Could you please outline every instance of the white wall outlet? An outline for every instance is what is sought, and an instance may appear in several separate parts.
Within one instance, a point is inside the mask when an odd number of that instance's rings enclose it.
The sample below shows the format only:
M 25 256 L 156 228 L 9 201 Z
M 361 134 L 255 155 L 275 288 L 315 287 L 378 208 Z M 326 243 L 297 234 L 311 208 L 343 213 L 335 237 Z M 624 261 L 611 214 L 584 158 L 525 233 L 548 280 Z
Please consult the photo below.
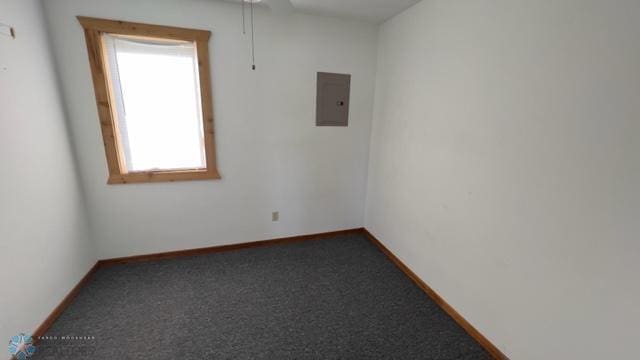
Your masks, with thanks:
M 279 214 L 279 212 L 275 211 L 277 212 L 272 212 L 272 221 L 274 222 L 278 222 L 280 217 Z

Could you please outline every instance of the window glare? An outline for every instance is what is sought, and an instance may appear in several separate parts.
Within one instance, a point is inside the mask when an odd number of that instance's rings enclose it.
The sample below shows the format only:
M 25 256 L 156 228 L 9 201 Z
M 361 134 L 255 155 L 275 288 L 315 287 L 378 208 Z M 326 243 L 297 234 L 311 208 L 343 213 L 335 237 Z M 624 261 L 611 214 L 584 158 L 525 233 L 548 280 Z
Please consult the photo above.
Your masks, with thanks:
M 118 104 L 118 128 L 128 172 L 163 170 L 198 169 L 206 167 L 203 142 L 203 135 L 195 44 L 182 42 L 164 43 L 144 42 L 108 36 L 107 42 L 110 62 L 112 62 L 111 71 L 112 81 Z

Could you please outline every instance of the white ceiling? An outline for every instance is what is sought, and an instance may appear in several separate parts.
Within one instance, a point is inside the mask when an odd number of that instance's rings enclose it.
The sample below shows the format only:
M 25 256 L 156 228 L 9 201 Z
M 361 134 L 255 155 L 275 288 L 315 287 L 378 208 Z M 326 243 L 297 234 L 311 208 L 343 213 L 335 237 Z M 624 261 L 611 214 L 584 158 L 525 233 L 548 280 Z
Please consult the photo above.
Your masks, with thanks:
M 304 12 L 308 12 L 317 14 L 341 16 L 357 18 L 378 22 L 380 22 L 392 17 L 420 1 L 421 0 L 291 0 L 291 3 L 298 9 Z
M 280 9 L 290 7 L 289 2 L 295 10 L 306 13 L 353 18 L 376 22 L 381 22 L 401 12 L 419 2 L 420 0 L 261 0 L 262 4 L 274 8 L 276 7 Z M 241 0 L 222 0 L 224 1 L 241 2 Z

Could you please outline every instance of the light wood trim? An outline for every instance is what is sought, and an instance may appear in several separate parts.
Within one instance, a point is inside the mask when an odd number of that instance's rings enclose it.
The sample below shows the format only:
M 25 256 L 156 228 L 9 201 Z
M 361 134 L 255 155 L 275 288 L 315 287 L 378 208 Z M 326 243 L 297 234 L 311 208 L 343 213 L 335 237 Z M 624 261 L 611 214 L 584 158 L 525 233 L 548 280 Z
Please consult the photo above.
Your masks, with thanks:
M 208 41 L 211 35 L 210 31 L 167 26 L 155 25 L 140 23 L 79 16 L 77 18 L 81 24 L 85 29 L 89 29 L 100 32 L 115 34 L 156 38 L 160 38 L 176 40 L 191 41 Z
M 35 341 L 37 342 L 38 338 L 44 336 L 57 319 L 75 299 L 83 288 L 88 284 L 95 272 L 101 268 L 122 264 L 145 262 L 217 253 L 262 247 L 289 244 L 313 240 L 318 240 L 338 235 L 357 234 L 362 233 L 362 228 L 351 229 L 329 232 L 304 235 L 229 245 L 187 250 L 127 257 L 101 260 L 96 263 L 80 281 L 32 334 Z
M 362 234 L 384 254 L 410 279 L 448 314 L 496 360 L 510 360 L 502 352 L 467 321 L 452 307 L 373 235 L 365 227 L 352 229 L 282 238 L 244 243 L 178 251 L 99 260 L 53 311 L 47 318 L 33 333 L 34 340 L 44 335 L 62 313 L 73 301 L 77 296 L 82 288 L 86 286 L 93 274 L 100 268 L 123 264 L 154 261 L 209 254 L 261 247 L 295 243 L 312 240 L 319 240 L 339 235 Z
M 105 71 L 106 67 L 104 61 L 102 43 L 99 32 L 84 28 L 85 36 L 95 95 L 105 151 L 108 169 L 111 176 L 118 175 L 122 175 L 120 163 L 117 155 L 119 151 L 119 145 L 117 142 L 115 128 L 116 130 L 115 119 L 112 112 L 114 108 L 109 95 L 108 76 Z
M 168 252 L 133 256 L 119 258 L 105 259 L 98 262 L 101 267 L 122 264 L 135 263 L 171 259 L 185 257 L 202 255 L 262 247 L 289 244 L 313 240 L 320 240 L 329 238 L 340 235 L 358 234 L 362 234 L 363 228 L 355 228 L 351 229 L 288 237 L 257 241 L 252 242 L 193 249 Z
M 201 103 L 203 114 L 203 122 L 204 138 L 205 144 L 215 144 L 215 138 L 214 125 L 213 100 L 210 91 L 201 91 Z M 200 87 L 203 89 L 212 89 L 209 60 L 208 59 L 209 52 L 208 40 L 198 40 L 196 41 L 199 70 Z M 210 146 L 205 146 L 205 150 L 207 169 L 213 169 L 218 179 L 217 169 L 217 160 L 214 147 Z
M 204 180 L 216 180 L 221 178 L 217 168 L 214 123 L 212 90 L 208 43 L 211 36 L 211 31 L 180 28 L 77 16 L 78 20 L 84 29 L 98 112 L 109 173 L 108 184 L 118 184 Z M 204 149 L 206 160 L 206 169 L 201 169 L 171 171 L 127 172 L 118 131 L 117 115 L 109 73 L 108 62 L 101 33 L 106 33 L 138 37 L 186 41 L 195 43 L 197 55 L 204 137 Z
M 437 304 L 491 355 L 495 360 L 509 360 L 509 358 L 504 354 L 472 325 L 439 295 L 430 287 L 416 274 L 396 256 L 381 242 L 372 234 L 366 229 L 362 229 L 367 238 L 383 253 L 410 279 Z
M 199 180 L 216 180 L 221 178 L 216 171 L 211 171 L 204 169 L 195 169 L 193 170 L 159 171 L 149 172 L 137 172 L 122 174 L 111 175 L 108 180 L 108 184 L 148 183 L 149 182 L 173 182 Z
M 36 330 L 32 334 L 33 339 L 37 344 L 39 338 L 43 336 L 69 305 L 73 302 L 80 292 L 82 288 L 86 286 L 93 275 L 101 265 L 97 262 L 80 281 L 76 286 L 74 286 L 61 302 L 50 314 Z

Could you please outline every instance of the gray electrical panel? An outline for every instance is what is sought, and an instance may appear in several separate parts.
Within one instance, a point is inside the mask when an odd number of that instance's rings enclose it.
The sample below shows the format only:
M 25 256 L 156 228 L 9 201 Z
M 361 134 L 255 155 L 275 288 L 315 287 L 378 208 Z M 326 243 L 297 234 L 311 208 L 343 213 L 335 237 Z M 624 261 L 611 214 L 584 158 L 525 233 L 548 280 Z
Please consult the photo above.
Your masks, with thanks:
M 317 93 L 316 126 L 325 126 L 348 127 L 350 92 L 351 75 L 318 72 L 317 77 Z

